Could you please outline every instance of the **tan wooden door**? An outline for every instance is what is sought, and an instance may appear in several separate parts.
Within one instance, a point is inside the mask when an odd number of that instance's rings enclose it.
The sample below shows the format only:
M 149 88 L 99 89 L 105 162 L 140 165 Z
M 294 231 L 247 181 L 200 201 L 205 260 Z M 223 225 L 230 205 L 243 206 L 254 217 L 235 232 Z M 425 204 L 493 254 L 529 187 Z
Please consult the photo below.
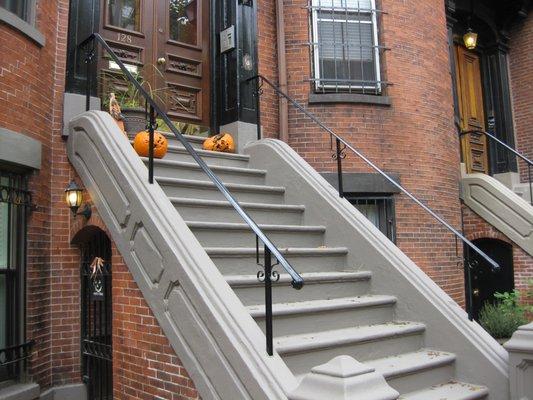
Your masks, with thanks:
M 456 45 L 455 49 L 456 53 L 457 90 L 459 103 L 460 120 L 461 128 L 463 132 L 474 130 L 486 131 L 483 98 L 479 55 L 468 50 L 462 46 Z M 477 172 L 488 173 L 488 163 L 487 140 L 485 135 L 477 133 L 462 135 L 461 142 L 462 154 L 466 167 L 468 173 Z
M 100 32 L 131 72 L 144 82 L 144 85 L 166 110 L 170 117 L 174 120 L 209 126 L 210 109 L 209 28 L 209 0 L 101 0 L 101 27 Z M 127 84 L 114 63 L 104 56 L 98 61 L 102 84 L 101 92 L 104 97 L 113 88 L 124 91 Z

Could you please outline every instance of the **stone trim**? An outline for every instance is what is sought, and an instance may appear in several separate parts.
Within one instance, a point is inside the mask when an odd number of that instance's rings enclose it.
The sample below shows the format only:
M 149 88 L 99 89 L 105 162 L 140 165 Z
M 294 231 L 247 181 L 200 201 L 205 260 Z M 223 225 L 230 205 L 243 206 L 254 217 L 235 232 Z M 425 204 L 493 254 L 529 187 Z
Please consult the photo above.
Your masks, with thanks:
M 345 173 L 343 175 L 343 188 L 345 193 L 356 193 L 379 194 L 389 194 L 400 193 L 400 190 L 389 182 L 378 173 Z M 337 173 L 326 172 L 321 174 L 324 179 L 335 188 L 338 190 L 338 180 Z M 400 176 L 396 173 L 387 173 L 395 182 L 400 183 Z
M 341 103 L 364 104 L 368 104 L 386 106 L 391 106 L 391 100 L 389 96 L 374 95 L 370 95 L 357 93 L 310 93 L 308 100 L 309 104 L 332 103 Z
M 0 21 L 20 32 L 25 35 L 33 41 L 40 47 L 44 47 L 46 43 L 46 39 L 42 33 L 32 25 L 20 18 L 16 15 L 10 12 L 5 9 L 0 7 Z
M 34 400 L 38 398 L 40 389 L 38 384 L 34 383 L 15 383 L 0 390 L 0 399 L 5 400 Z
M 45 391 L 40 395 L 39 400 L 68 400 L 72 399 L 81 400 L 87 400 L 87 391 L 86 386 L 82 383 L 81 383 L 67 385 L 54 387 L 49 389 Z
M 32 169 L 41 169 L 41 162 L 42 146 L 40 141 L 31 138 L 25 135 L 0 127 L 0 143 L 3 143 L 0 147 L 0 163 L 4 162 Z

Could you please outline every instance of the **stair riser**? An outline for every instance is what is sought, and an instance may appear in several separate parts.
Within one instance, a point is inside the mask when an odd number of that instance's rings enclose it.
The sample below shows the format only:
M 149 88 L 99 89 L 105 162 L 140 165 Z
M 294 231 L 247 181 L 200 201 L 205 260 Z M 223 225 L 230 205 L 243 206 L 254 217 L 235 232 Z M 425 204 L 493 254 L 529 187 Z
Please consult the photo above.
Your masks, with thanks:
M 233 208 L 223 207 L 200 207 L 189 205 L 184 205 L 178 204 L 176 208 L 184 220 L 192 221 L 213 222 L 220 222 L 243 223 L 242 219 Z M 286 211 L 249 209 L 245 208 L 245 210 L 252 218 L 257 223 L 302 225 L 303 212 L 297 211 Z
M 316 313 L 290 315 L 274 316 L 273 321 L 275 335 L 278 336 L 325 331 L 335 327 L 335 329 L 352 327 L 353 326 L 377 324 L 385 323 L 391 321 L 393 317 L 393 306 L 384 307 L 372 307 L 356 309 L 332 310 Z M 264 318 L 255 318 L 262 330 L 265 330 L 265 322 Z
M 250 231 L 225 230 L 221 229 L 214 230 L 196 229 L 191 229 L 202 245 L 209 247 L 232 247 L 238 244 L 242 246 L 255 246 L 255 235 Z M 263 230 L 269 239 L 277 246 L 290 247 L 317 247 L 323 245 L 324 240 L 324 236 L 323 232 L 286 232 Z
M 235 158 L 223 158 L 210 155 L 201 155 L 204 161 L 209 165 L 223 166 L 238 167 L 246 168 L 248 165 L 248 160 Z M 170 148 L 164 159 L 166 160 L 175 161 L 196 162 L 189 153 L 182 149 L 176 151 Z
M 184 168 L 173 165 L 159 165 L 155 164 L 155 175 L 158 176 L 172 178 L 182 178 L 203 181 L 210 181 L 209 177 L 201 169 L 193 168 Z M 260 174 L 250 174 L 235 172 L 220 171 L 214 170 L 214 173 L 225 183 L 234 183 L 260 185 L 265 183 L 265 176 Z
M 165 134 L 163 135 L 167 138 L 169 146 L 182 146 L 181 141 L 180 141 L 174 136 L 170 134 Z M 192 146 L 194 148 L 200 150 L 203 148 L 203 141 L 199 142 L 189 140 L 189 142 Z
M 448 364 L 435 368 L 422 371 L 408 375 L 402 376 L 396 378 L 392 377 L 387 379 L 388 384 L 402 394 L 424 389 L 430 386 L 439 384 L 453 380 L 455 373 L 453 362 L 452 364 Z
M 168 197 L 177 197 L 212 200 L 225 200 L 225 197 L 216 188 L 212 187 L 205 188 L 201 187 L 197 187 L 179 186 L 174 184 L 162 183 L 161 186 Z M 257 202 L 271 204 L 283 204 L 284 198 L 284 193 L 280 192 L 247 191 L 230 190 L 231 194 L 240 202 Z
M 328 272 L 337 271 L 345 265 L 346 255 L 336 255 L 315 257 L 311 256 L 305 256 L 287 255 L 286 258 L 293 268 L 300 273 L 313 272 Z M 253 256 L 239 258 L 235 257 L 211 256 L 211 258 L 223 275 L 245 275 L 257 269 L 255 255 Z M 260 256 L 260 263 L 263 259 L 262 254 Z M 278 271 L 282 270 L 278 266 Z
M 360 280 L 341 282 L 333 282 L 318 284 L 314 283 L 305 284 L 301 290 L 294 290 L 291 286 L 277 283 L 273 287 L 273 302 L 278 303 L 338 298 L 356 296 L 361 296 L 367 294 L 370 288 L 370 280 Z M 246 306 L 251 305 L 263 305 L 265 298 L 264 286 L 242 287 L 234 287 L 234 290 L 237 295 Z
M 327 362 L 340 355 L 348 355 L 361 362 L 371 359 L 381 358 L 385 357 L 418 350 L 423 346 L 423 336 L 419 334 L 412 334 L 412 335 L 387 338 L 381 340 L 355 343 L 327 348 L 309 350 L 299 353 L 281 355 L 284 360 L 293 373 L 297 375 L 307 373 L 313 367 Z

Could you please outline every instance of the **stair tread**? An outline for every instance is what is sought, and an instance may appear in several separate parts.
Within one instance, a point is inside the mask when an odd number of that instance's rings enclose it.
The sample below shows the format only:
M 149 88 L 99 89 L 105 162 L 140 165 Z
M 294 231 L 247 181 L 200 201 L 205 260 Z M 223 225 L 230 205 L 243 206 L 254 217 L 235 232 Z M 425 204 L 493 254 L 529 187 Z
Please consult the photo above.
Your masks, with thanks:
M 186 221 L 187 225 L 192 229 L 211 229 L 234 230 L 251 230 L 248 224 L 242 223 L 215 222 L 193 221 Z M 262 230 L 273 231 L 286 231 L 309 232 L 325 232 L 326 228 L 325 226 L 299 225 L 268 224 L 257 224 Z
M 368 361 L 364 363 L 375 368 L 377 372 L 383 374 L 385 378 L 394 378 L 418 372 L 422 370 L 426 370 L 453 363 L 456 358 L 455 354 L 431 349 L 421 349 L 423 350 Z
M 274 303 L 272 308 L 273 314 L 277 316 L 286 315 L 321 312 L 343 309 L 370 307 L 375 306 L 391 305 L 395 304 L 396 300 L 395 296 L 379 295 L 367 295 L 363 296 L 349 297 L 324 300 L 311 300 L 299 302 L 279 303 Z M 265 308 L 263 304 L 248 306 L 247 309 L 252 317 L 263 317 L 265 314 Z
M 303 255 L 322 256 L 342 254 L 343 255 L 348 253 L 348 249 L 345 247 L 313 247 L 309 248 L 305 247 L 290 247 L 284 248 L 278 247 L 278 250 L 284 255 L 290 256 Z M 205 251 L 210 255 L 224 255 L 243 256 L 256 255 L 256 247 L 234 247 L 230 248 L 226 247 L 204 247 Z M 263 254 L 264 250 L 260 248 L 258 253 Z
M 425 329 L 425 325 L 417 322 L 399 321 L 388 323 L 353 327 L 326 331 L 276 337 L 274 341 L 274 346 L 279 354 L 297 353 L 315 349 L 334 347 L 352 343 L 374 341 L 387 338 L 422 333 Z
M 204 156 L 210 157 L 231 159 L 235 159 L 245 161 L 249 161 L 250 157 L 249 155 L 240 154 L 234 153 L 218 152 L 200 149 L 195 149 L 197 153 L 201 156 L 206 157 Z M 183 145 L 179 145 L 169 144 L 168 147 L 168 152 L 175 153 L 183 153 L 190 154 Z
M 231 183 L 225 183 L 226 188 L 230 190 L 247 191 L 256 191 L 267 192 L 284 193 L 286 188 L 278 186 L 258 185 L 249 184 Z M 158 183 L 176 184 L 183 186 L 194 187 L 215 187 L 215 184 L 211 181 L 202 181 L 189 179 L 179 178 L 173 178 L 167 177 L 155 176 L 155 178 Z
M 428 388 L 414 392 L 408 393 L 400 396 L 399 400 L 428 400 L 432 399 L 441 400 L 471 400 L 482 399 L 488 395 L 488 390 L 485 386 L 474 385 L 466 383 L 454 381 L 432 386 Z
M 198 199 L 178 197 L 169 197 L 169 200 L 174 204 L 192 205 L 206 207 L 221 207 L 234 208 L 228 201 L 220 200 Z M 261 209 L 283 211 L 283 210 L 290 211 L 296 211 L 301 212 L 305 211 L 305 205 L 276 204 L 247 202 L 239 202 L 242 208 L 255 209 Z
M 189 142 L 203 143 L 207 138 L 207 136 L 199 136 L 183 134 L 181 135 Z M 174 139 L 178 140 L 173 132 L 167 131 L 163 131 L 157 130 L 157 132 L 168 138 L 168 137 Z
M 214 171 L 228 172 L 232 172 L 244 174 L 265 176 L 267 172 L 266 170 L 243 167 L 238 167 L 219 165 L 209 165 L 208 163 L 209 168 Z M 201 169 L 198 163 L 192 162 L 171 160 L 161 159 L 154 159 L 154 165 L 166 165 L 184 168 L 193 169 Z M 148 163 L 149 158 L 145 157 L 141 157 L 144 163 Z
M 317 283 L 326 282 L 345 281 L 368 280 L 371 278 L 371 272 L 367 271 L 355 271 L 351 272 L 335 271 L 333 272 L 314 272 L 302 273 L 300 274 L 304 280 L 306 285 Z M 225 278 L 227 283 L 232 286 L 248 286 L 252 285 L 254 286 L 259 285 L 263 286 L 264 284 L 258 281 L 257 275 L 226 275 Z M 287 274 L 280 274 L 280 280 L 276 283 L 287 283 L 291 282 L 291 277 Z

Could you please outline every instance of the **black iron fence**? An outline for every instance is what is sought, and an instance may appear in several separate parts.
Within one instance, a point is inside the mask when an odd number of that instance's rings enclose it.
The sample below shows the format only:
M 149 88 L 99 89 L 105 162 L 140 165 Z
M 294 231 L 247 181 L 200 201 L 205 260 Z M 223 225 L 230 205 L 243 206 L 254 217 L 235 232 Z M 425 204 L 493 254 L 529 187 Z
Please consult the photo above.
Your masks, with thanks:
M 6 347 L 0 350 L 0 381 L 10 379 L 20 379 L 28 369 L 33 347 L 35 342 L 33 340 L 22 344 Z

